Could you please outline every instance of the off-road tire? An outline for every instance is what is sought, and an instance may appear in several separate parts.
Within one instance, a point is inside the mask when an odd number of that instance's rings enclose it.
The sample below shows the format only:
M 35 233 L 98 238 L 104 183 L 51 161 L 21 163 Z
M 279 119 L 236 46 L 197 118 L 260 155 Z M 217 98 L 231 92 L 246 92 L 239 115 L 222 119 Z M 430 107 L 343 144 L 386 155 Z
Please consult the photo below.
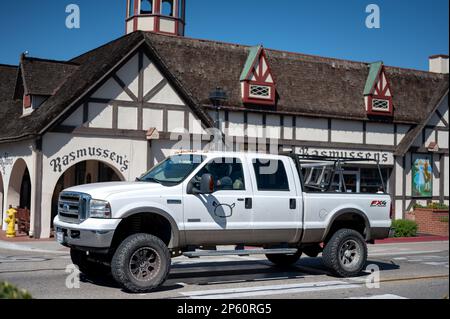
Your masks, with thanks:
M 118 247 L 112 259 L 111 268 L 112 274 L 115 280 L 127 291 L 135 293 L 147 293 L 161 286 L 167 278 L 170 270 L 171 262 L 171 256 L 168 247 L 158 238 L 149 234 L 140 233 L 132 235 L 125 239 Z M 150 279 L 140 280 L 137 275 L 132 273 L 132 266 L 133 258 L 139 257 L 139 252 L 144 251 L 151 251 L 156 255 L 155 259 L 156 267 L 148 273 L 152 274 Z M 147 273 L 148 267 L 143 267 L 143 271 Z
M 275 265 L 275 266 L 280 267 L 287 267 L 291 266 L 297 262 L 300 258 L 303 252 L 299 251 L 295 254 L 266 254 L 267 259 Z
M 341 229 L 336 232 L 326 244 L 323 251 L 323 261 L 326 267 L 330 269 L 337 277 L 353 277 L 360 274 L 367 262 L 367 245 L 362 235 L 357 231 L 350 229 Z M 357 255 L 353 265 L 351 263 L 347 266 L 344 265 L 344 258 L 351 258 L 351 256 L 345 257 L 345 253 L 340 253 L 345 250 L 344 244 L 346 246 L 348 242 L 355 246 L 355 250 Z
M 89 277 L 100 277 L 109 275 L 111 271 L 110 267 L 107 266 L 99 262 L 89 260 L 86 252 L 71 248 L 70 253 L 72 263 L 78 267 L 80 272 Z

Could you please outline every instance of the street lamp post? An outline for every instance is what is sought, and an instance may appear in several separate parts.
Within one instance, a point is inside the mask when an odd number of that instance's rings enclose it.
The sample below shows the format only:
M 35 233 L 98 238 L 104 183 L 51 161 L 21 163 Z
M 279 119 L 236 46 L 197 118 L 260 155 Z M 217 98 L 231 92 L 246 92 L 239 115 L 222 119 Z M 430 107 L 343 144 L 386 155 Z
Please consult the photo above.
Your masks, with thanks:
M 214 125 L 215 123 L 216 134 L 217 134 L 215 138 L 216 140 L 217 145 L 216 147 L 218 151 L 219 149 L 219 143 L 222 139 L 222 134 L 220 122 L 220 115 L 221 105 L 228 99 L 227 92 L 222 89 L 223 88 L 217 87 L 215 90 L 211 91 L 209 97 L 216 111 L 216 119 Z

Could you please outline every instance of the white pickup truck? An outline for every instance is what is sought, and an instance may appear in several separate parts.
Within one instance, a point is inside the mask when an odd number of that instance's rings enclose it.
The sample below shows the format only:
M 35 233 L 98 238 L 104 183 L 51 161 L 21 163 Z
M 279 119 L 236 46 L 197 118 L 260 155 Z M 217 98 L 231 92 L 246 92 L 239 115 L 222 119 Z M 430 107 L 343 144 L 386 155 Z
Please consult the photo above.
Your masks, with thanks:
M 386 193 L 380 172 L 380 187 L 372 193 L 356 193 L 347 185 L 343 173 L 347 164 L 355 159 L 304 157 L 290 154 L 282 155 L 214 152 L 210 153 L 182 153 L 170 157 L 133 182 L 91 184 L 66 189 L 59 195 L 58 214 L 54 220 L 57 241 L 71 249 L 72 262 L 84 273 L 90 275 L 111 273 L 117 282 L 127 290 L 133 292 L 148 292 L 163 284 L 169 273 L 172 258 L 183 255 L 192 258 L 207 256 L 264 254 L 275 266 L 288 266 L 297 262 L 302 253 L 315 258 L 322 252 L 323 262 L 338 276 L 354 276 L 361 272 L 367 260 L 367 243 L 390 236 L 392 214 L 391 197 Z M 216 250 L 217 245 L 232 245 L 238 248 L 230 250 Z

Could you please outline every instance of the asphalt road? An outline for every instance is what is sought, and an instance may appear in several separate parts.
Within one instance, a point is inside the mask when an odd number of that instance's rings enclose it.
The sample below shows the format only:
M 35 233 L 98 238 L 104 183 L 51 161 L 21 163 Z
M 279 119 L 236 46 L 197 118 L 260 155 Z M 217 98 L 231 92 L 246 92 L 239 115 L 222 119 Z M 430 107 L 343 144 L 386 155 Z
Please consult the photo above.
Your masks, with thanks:
M 147 294 L 130 294 L 120 289 L 111 277 L 100 279 L 87 278 L 83 275 L 79 276 L 79 288 L 77 288 L 77 277 L 70 265 L 70 258 L 66 252 L 51 253 L 41 252 L 28 252 L 0 249 L 0 281 L 7 281 L 29 291 L 34 298 L 51 299 L 96 299 L 100 298 L 147 299 L 163 298 L 188 299 L 255 299 L 273 298 L 290 299 L 326 299 L 369 298 L 396 299 L 400 298 L 429 299 L 449 298 L 449 242 L 442 242 L 395 244 L 386 244 L 369 247 L 369 269 L 380 269 L 379 273 L 369 274 L 371 270 L 357 278 L 344 279 L 331 276 L 323 266 L 321 258 L 302 257 L 296 266 L 286 269 L 276 269 L 263 256 L 231 257 L 221 257 L 194 259 L 180 257 L 173 260 L 170 277 L 163 287 L 155 292 Z M 379 287 L 373 284 L 373 280 L 379 275 Z

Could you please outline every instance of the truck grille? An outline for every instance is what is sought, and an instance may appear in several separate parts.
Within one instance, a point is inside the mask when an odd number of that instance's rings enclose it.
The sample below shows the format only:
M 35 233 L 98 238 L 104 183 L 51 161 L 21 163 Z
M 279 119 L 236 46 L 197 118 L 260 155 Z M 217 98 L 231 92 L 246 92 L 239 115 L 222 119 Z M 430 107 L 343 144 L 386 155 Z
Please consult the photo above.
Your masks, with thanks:
M 58 205 L 58 214 L 61 221 L 71 223 L 80 223 L 87 218 L 88 205 L 90 200 L 90 196 L 86 194 L 80 193 L 64 192 L 60 194 Z

